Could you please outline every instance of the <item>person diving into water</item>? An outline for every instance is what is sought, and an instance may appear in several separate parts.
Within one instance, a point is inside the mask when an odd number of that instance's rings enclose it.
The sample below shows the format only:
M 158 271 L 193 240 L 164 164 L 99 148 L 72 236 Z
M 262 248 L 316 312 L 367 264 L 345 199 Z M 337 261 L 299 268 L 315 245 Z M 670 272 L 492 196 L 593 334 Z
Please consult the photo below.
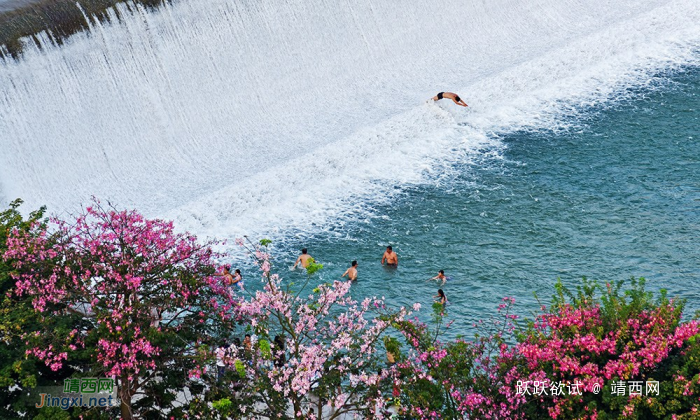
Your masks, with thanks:
M 454 103 L 458 105 L 465 107 L 469 106 L 463 101 L 461 99 L 457 94 L 450 92 L 441 92 L 431 99 L 434 101 L 438 101 L 444 98 L 453 100 Z

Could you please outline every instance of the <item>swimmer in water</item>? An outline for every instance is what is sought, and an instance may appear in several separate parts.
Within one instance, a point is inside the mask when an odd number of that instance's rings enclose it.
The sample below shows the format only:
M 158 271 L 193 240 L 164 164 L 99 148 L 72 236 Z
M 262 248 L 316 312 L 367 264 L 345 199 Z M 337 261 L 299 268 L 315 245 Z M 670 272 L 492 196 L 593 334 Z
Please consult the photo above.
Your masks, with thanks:
M 468 105 L 463 101 L 461 99 L 457 94 L 450 92 L 441 92 L 431 99 L 434 101 L 438 101 L 444 98 L 453 100 L 454 103 L 460 106 L 467 107 Z
M 229 265 L 225 265 L 223 268 L 223 273 L 216 273 L 215 276 L 224 276 L 224 283 L 228 286 L 237 285 L 242 291 L 244 284 L 242 279 L 242 275 L 240 269 L 235 269 L 235 275 L 231 274 Z
M 439 271 L 438 275 L 430 279 L 431 280 L 437 280 L 443 282 L 440 284 L 444 285 L 446 282 L 448 278 L 445 276 L 444 271 L 445 270 L 439 270 Z
M 393 251 L 392 246 L 387 246 L 385 253 L 384 253 L 380 264 L 384 265 L 386 261 L 386 266 L 397 267 L 398 265 L 398 259 L 397 254 Z
M 301 254 L 297 259 L 293 267 L 294 268 L 298 267 L 296 266 L 301 263 L 301 266 L 306 269 L 313 258 L 307 253 L 307 249 L 305 248 L 304 248 L 301 250 Z
M 345 277 L 347 274 L 348 278 L 352 281 L 356 281 L 358 273 L 357 272 L 357 268 L 358 264 L 357 261 L 352 261 L 351 265 L 341 277 Z
M 224 282 L 226 285 L 230 285 L 234 284 L 234 277 L 230 272 L 230 266 L 228 265 L 224 265 L 223 268 L 223 272 L 221 273 L 216 273 L 215 276 L 220 276 L 224 277 Z
M 242 278 L 242 274 L 239 268 L 235 270 L 235 275 L 233 276 L 233 280 L 232 285 L 236 285 L 241 289 L 245 288 L 244 287 L 244 283 Z
M 442 289 L 438 289 L 438 294 L 433 297 L 438 299 L 435 300 L 436 303 L 440 303 L 444 307 L 447 302 L 446 296 L 443 290 Z

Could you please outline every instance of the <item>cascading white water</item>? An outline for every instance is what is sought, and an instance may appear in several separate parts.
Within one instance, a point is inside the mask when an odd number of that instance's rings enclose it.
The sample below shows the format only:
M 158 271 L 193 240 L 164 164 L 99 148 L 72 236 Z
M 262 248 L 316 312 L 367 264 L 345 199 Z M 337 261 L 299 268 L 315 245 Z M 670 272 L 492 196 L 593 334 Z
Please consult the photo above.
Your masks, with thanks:
M 143 210 L 151 216 L 175 217 L 181 226 L 199 233 L 228 237 L 245 233 L 268 234 L 291 227 L 300 230 L 364 211 L 362 203 L 390 195 L 394 186 L 424 181 L 445 168 L 444 159 L 468 159 L 481 147 L 499 145 L 490 133 L 562 123 L 558 118 L 575 108 L 606 100 L 613 91 L 643 82 L 655 71 L 697 60 L 700 43 L 700 8 L 695 0 L 644 0 L 610 2 L 565 0 L 466 2 L 454 0 L 413 0 L 403 3 L 370 1 L 180 0 L 151 14 L 133 5 L 118 7 L 122 22 L 103 26 L 94 20 L 89 33 L 76 35 L 59 48 L 43 33 L 41 49 L 31 45 L 19 63 L 9 58 L 0 61 L 0 201 L 22 197 L 31 209 L 46 203 L 53 211 L 73 210 L 92 195 Z M 423 102 L 442 90 L 458 91 L 470 106 L 470 110 Z

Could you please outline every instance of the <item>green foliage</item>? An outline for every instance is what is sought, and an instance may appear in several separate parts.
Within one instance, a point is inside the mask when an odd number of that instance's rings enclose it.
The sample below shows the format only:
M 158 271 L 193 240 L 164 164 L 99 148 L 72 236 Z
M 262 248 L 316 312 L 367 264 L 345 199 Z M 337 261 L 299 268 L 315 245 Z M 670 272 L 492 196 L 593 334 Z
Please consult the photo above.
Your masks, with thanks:
M 427 325 L 408 321 L 404 321 L 400 322 L 393 322 L 392 327 L 403 333 L 408 339 L 415 339 L 418 344 L 418 350 L 423 351 L 427 351 L 428 348 L 432 346 L 432 332 L 428 330 Z
M 421 407 L 425 407 L 428 411 L 443 412 L 445 409 L 445 396 L 442 388 L 437 382 L 437 377 L 435 382 L 425 379 L 419 379 L 409 386 L 405 386 L 402 391 L 401 405 L 411 405 Z M 405 376 L 410 373 L 404 373 Z
M 266 247 L 270 245 L 272 242 L 271 240 L 267 239 L 261 239 L 260 242 L 259 242 L 262 247 Z
M 61 380 L 71 374 L 71 370 L 63 370 L 59 372 L 52 372 L 43 365 L 25 357 L 26 346 L 21 338 L 21 334 L 35 331 L 40 323 L 50 323 L 59 328 L 65 328 L 69 325 L 71 317 L 56 315 L 48 319 L 38 316 L 27 298 L 18 298 L 10 293 L 14 286 L 14 280 L 11 276 L 13 261 L 1 257 L 6 253 L 8 236 L 14 231 L 23 232 L 40 232 L 45 227 L 44 208 L 31 212 L 25 220 L 19 210 L 23 200 L 17 199 L 10 204 L 8 209 L 0 212 L 0 418 L 18 418 L 21 412 L 30 417 L 40 412 L 32 404 L 38 402 L 21 399 L 22 391 L 41 385 L 53 385 L 53 380 Z M 50 409 L 49 411 L 41 409 L 42 418 L 64 418 L 56 415 L 66 415 L 63 410 Z
M 565 305 L 571 305 L 575 307 L 591 307 L 596 304 L 600 304 L 603 311 L 611 320 L 615 319 L 628 318 L 642 312 L 668 303 L 667 293 L 666 289 L 660 289 L 658 298 L 654 299 L 653 293 L 645 290 L 646 282 L 644 278 L 630 278 L 628 287 L 623 291 L 626 281 L 620 280 L 607 284 L 604 288 L 600 282 L 583 277 L 581 283 L 575 286 L 575 292 L 568 288 L 558 279 L 555 285 L 555 293 L 552 298 L 552 308 L 559 308 Z M 684 301 L 676 300 L 673 304 L 683 307 Z
M 308 263 L 308 265 L 306 269 L 308 277 L 314 274 L 320 270 L 323 269 L 323 265 L 319 263 L 316 263 L 314 259 L 313 258 L 309 258 Z
M 234 363 L 234 366 L 236 371 L 242 380 L 246 377 L 245 367 L 242 361 L 238 359 L 236 359 Z
M 262 357 L 265 359 L 270 360 L 272 359 L 272 355 L 271 348 L 269 341 L 262 339 L 261 338 L 258 342 L 258 346 L 261 352 Z
M 69 412 L 58 407 L 43 407 L 37 415 L 32 420 L 70 420 L 72 417 Z
M 222 398 L 221 400 L 213 401 L 212 406 L 217 410 L 221 411 L 226 412 L 230 410 L 232 406 L 232 401 L 228 398 Z
M 385 336 L 383 340 L 387 352 L 388 352 L 392 354 L 396 357 L 397 357 L 401 354 L 400 350 L 401 346 L 401 343 L 395 338 L 387 336 Z
M 444 306 L 442 303 L 438 302 L 433 302 L 432 307 L 432 315 L 433 321 L 437 322 L 437 321 L 441 320 L 444 316 Z
M 652 292 L 645 290 L 646 282 L 644 278 L 631 278 L 626 286 L 624 280 L 609 282 L 604 286 L 598 281 L 591 281 L 584 277 L 580 284 L 576 285 L 575 292 L 569 289 L 558 279 L 554 287 L 556 292 L 553 296 L 550 313 L 554 313 L 561 308 L 567 305 L 571 305 L 576 308 L 591 308 L 599 305 L 603 323 L 604 331 L 610 331 L 616 329 L 620 324 L 624 324 L 626 320 L 637 317 L 640 313 L 669 305 L 666 289 L 660 289 L 656 300 Z M 685 299 L 675 299 L 673 303 L 675 313 L 669 314 L 674 320 L 674 326 L 677 325 L 686 303 Z

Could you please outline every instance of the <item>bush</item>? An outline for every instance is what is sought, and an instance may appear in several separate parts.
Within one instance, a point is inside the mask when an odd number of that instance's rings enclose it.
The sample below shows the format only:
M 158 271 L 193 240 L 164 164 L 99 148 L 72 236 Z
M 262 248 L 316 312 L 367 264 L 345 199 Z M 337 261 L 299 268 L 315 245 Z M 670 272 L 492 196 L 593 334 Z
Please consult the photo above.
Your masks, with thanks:
M 444 344 L 437 341 L 427 350 L 424 343 L 433 333 L 425 327 L 401 326 L 413 355 L 404 367 L 403 378 L 413 378 L 403 384 L 403 413 L 424 418 L 564 419 L 661 418 L 682 418 L 696 415 L 700 388 L 699 345 L 696 340 L 700 329 L 696 321 L 681 322 L 684 304 L 683 300 L 669 300 L 662 289 L 656 299 L 645 288 L 645 279 L 631 279 L 628 290 L 622 291 L 624 282 L 602 285 L 584 279 L 573 293 L 558 281 L 550 308 L 542 307 L 542 312 L 520 329 L 515 316 L 508 313 L 513 301 L 507 299 L 499 308 L 500 317 L 487 326 L 491 329 L 471 342 L 459 340 Z M 659 395 L 647 388 L 647 380 L 652 387 L 658 381 Z M 515 341 L 511 346 L 506 339 Z

